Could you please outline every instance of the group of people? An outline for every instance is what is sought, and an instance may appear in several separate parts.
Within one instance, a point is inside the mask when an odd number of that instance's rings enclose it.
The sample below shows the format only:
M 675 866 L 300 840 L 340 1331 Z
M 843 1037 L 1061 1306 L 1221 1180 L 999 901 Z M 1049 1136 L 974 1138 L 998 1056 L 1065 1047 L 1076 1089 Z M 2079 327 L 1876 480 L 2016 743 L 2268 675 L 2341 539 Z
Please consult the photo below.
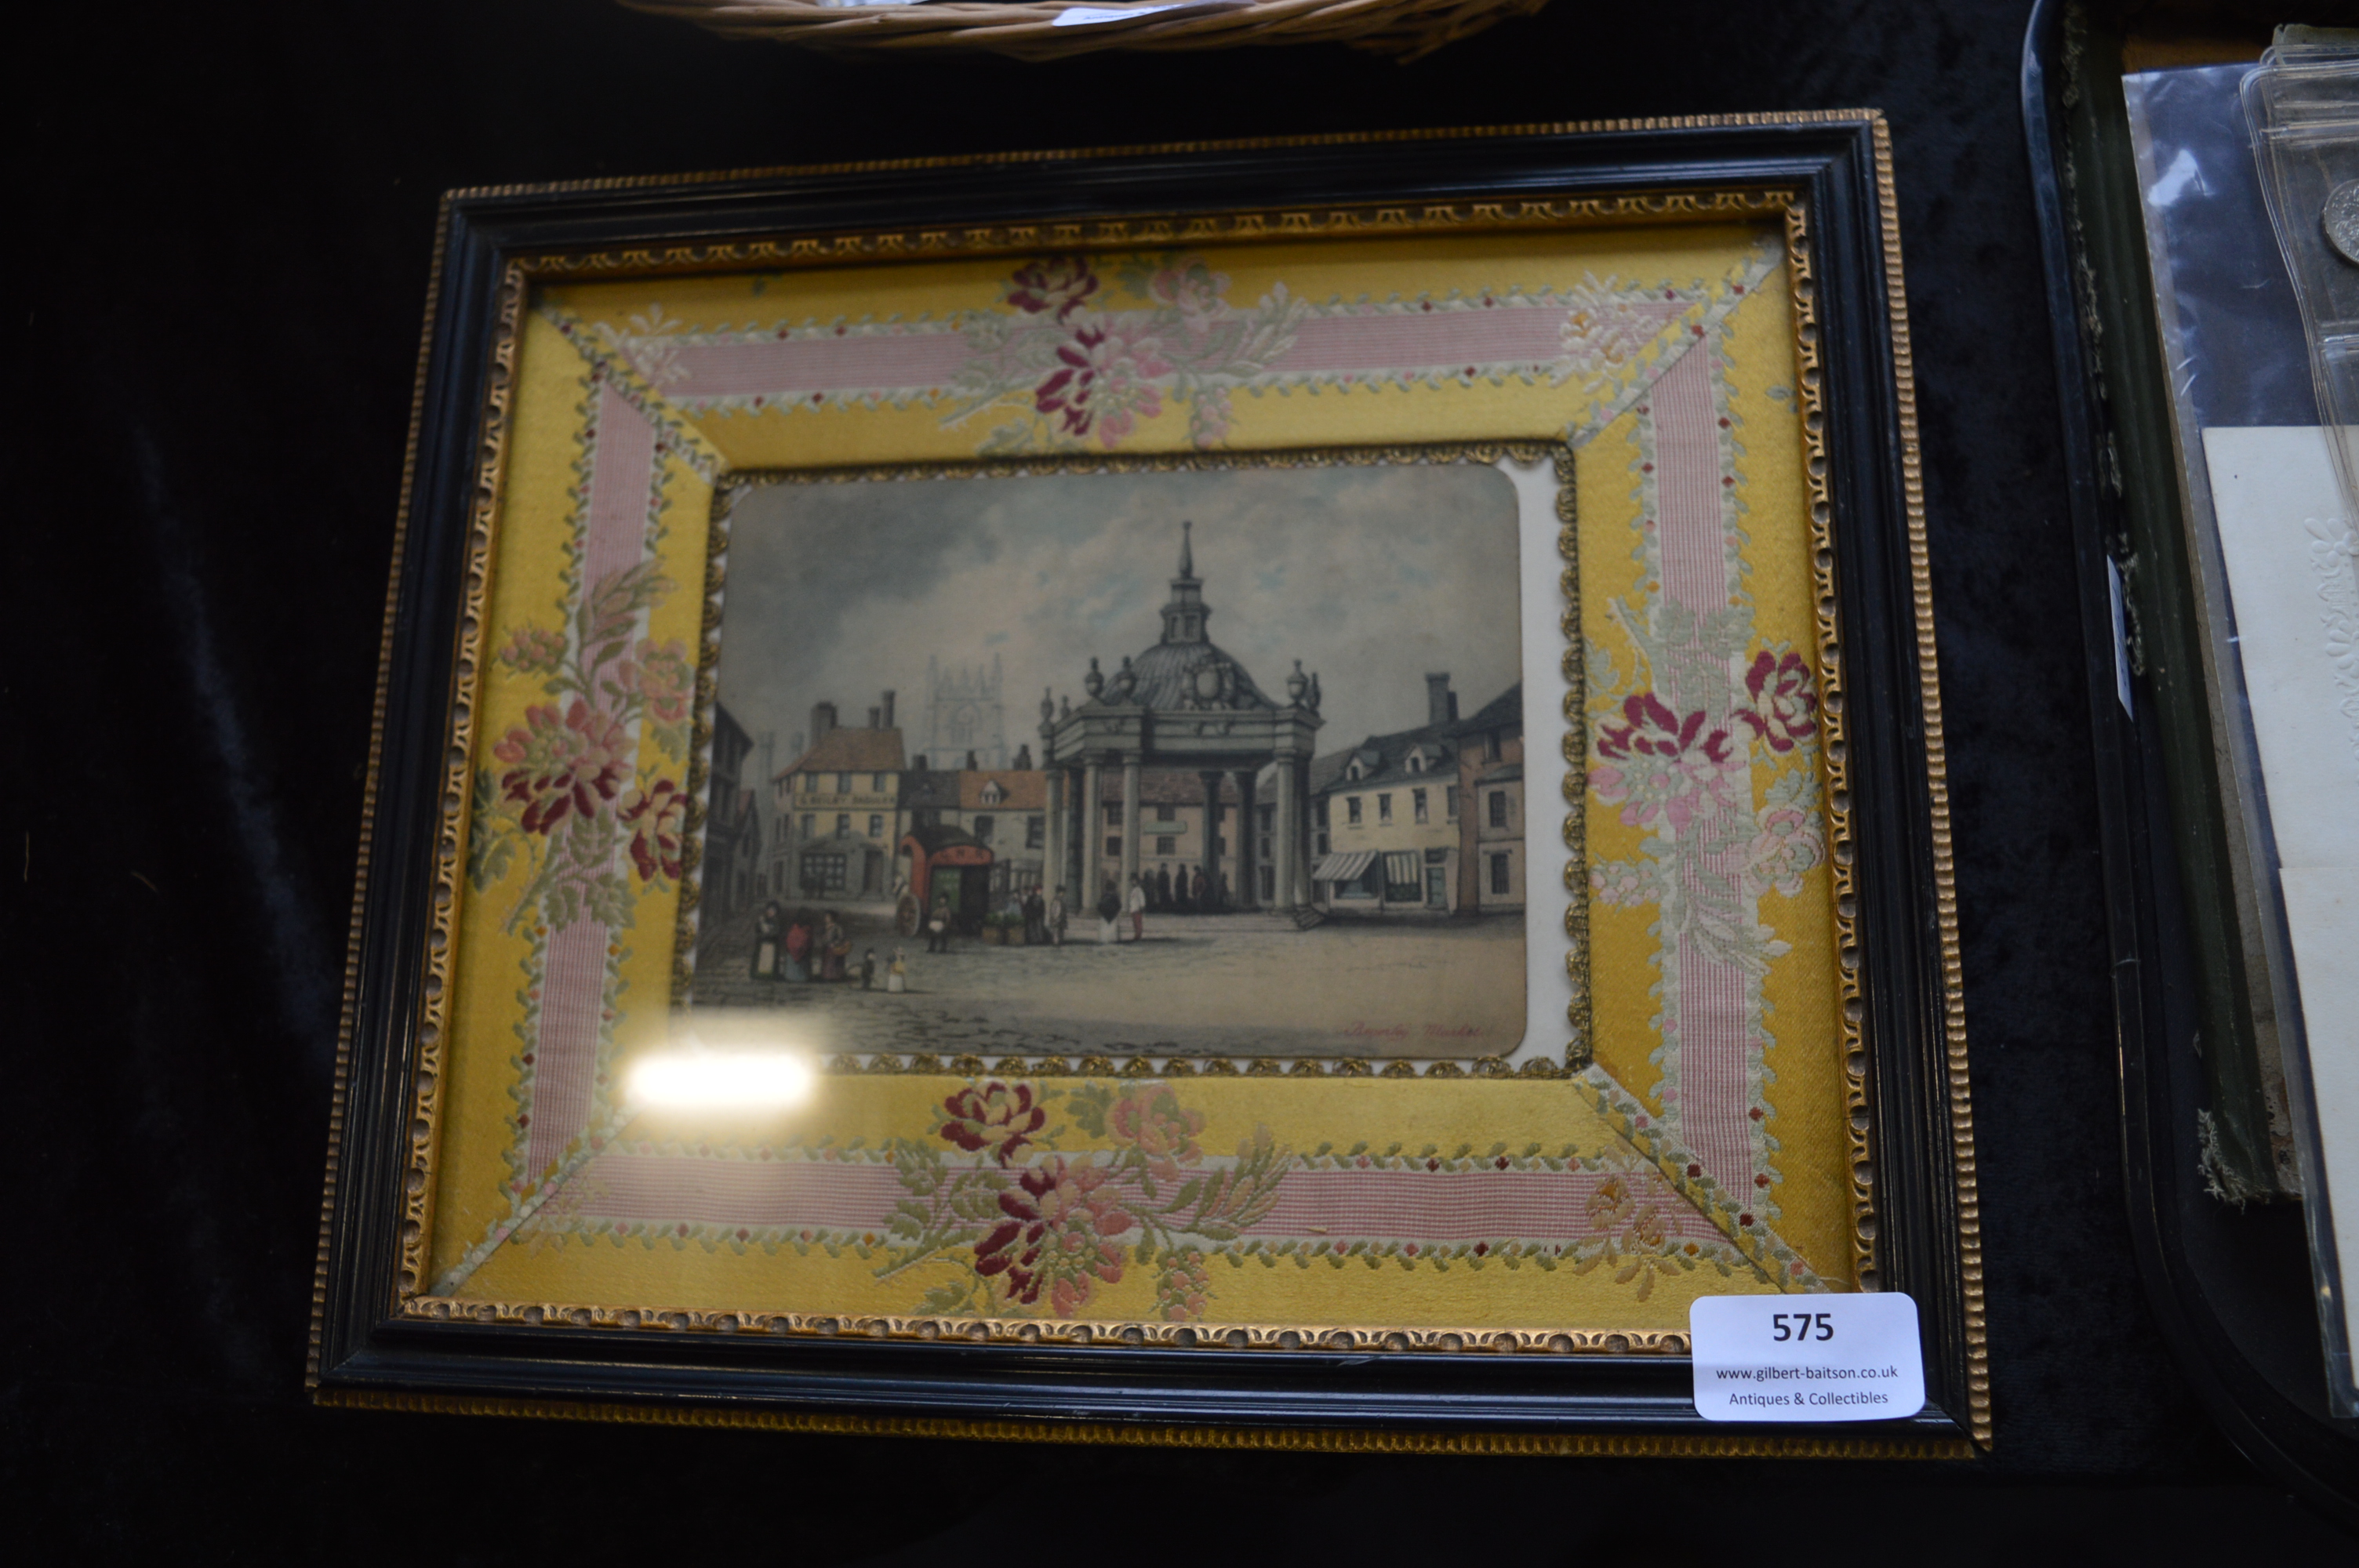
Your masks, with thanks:
M 1067 929 L 1069 917 L 1061 892 L 1050 895 L 1038 885 L 1011 895 L 1006 913 L 1021 918 L 1027 945 L 1051 944 L 1061 946 Z
M 862 990 L 875 989 L 881 969 L 875 948 L 866 948 L 856 964 L 853 961 L 853 944 L 849 933 L 832 911 L 815 919 L 809 911 L 797 911 L 789 917 L 777 901 L 769 902 L 756 915 L 749 971 L 754 979 L 793 984 L 859 981 Z M 897 947 L 882 971 L 885 990 L 897 994 L 907 989 L 906 952 Z
M 1201 866 L 1181 868 L 1175 877 L 1170 867 L 1164 864 L 1134 879 L 1145 893 L 1148 914 L 1213 914 L 1227 906 L 1231 898 L 1228 878 L 1223 872 L 1216 888 Z

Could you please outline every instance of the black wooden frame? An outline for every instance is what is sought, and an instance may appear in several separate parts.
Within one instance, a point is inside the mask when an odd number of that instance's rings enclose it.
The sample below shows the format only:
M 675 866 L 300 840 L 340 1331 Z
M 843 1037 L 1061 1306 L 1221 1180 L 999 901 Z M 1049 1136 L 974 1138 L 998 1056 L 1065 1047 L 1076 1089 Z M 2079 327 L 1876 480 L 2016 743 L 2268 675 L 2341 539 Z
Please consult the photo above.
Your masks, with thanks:
M 1650 1441 L 1666 1452 L 1810 1447 L 1864 1453 L 1963 1453 L 1969 1435 L 1987 1436 L 1971 1167 L 1959 1160 L 1964 1086 L 1952 1044 L 1929 720 L 1940 713 L 1920 645 L 1909 482 L 1908 387 L 1895 369 L 1901 311 L 1888 284 L 1897 252 L 1881 120 L 1862 113 L 1590 129 L 1553 127 L 1188 147 L 455 193 L 448 198 L 416 416 L 414 465 L 395 568 L 322 1237 L 310 1379 L 325 1402 L 498 1409 L 539 1400 L 600 1412 L 1049 1437 L 1210 1426 L 1230 1442 L 1344 1441 L 1512 1449 L 1571 1438 Z M 504 269 L 516 256 L 951 225 L 1289 208 L 1603 196 L 1733 189 L 1797 189 L 1805 200 L 1825 403 L 1856 850 L 1880 1286 L 1914 1295 L 1924 1325 L 1927 1408 L 1911 1420 L 1816 1428 L 1739 1427 L 1701 1421 L 1685 1357 L 1074 1347 L 654 1333 L 402 1319 L 396 1312 L 411 1081 L 433 885 L 442 761 L 480 438 Z

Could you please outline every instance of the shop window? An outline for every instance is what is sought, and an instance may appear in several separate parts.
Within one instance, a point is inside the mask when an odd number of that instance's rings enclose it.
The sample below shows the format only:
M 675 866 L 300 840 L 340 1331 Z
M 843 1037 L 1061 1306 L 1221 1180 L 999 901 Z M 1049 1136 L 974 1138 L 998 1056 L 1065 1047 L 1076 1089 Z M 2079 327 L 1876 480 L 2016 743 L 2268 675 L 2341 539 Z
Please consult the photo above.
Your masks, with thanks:
M 1381 859 L 1386 898 L 1390 902 L 1414 903 L 1422 899 L 1421 857 L 1414 850 L 1386 852 Z

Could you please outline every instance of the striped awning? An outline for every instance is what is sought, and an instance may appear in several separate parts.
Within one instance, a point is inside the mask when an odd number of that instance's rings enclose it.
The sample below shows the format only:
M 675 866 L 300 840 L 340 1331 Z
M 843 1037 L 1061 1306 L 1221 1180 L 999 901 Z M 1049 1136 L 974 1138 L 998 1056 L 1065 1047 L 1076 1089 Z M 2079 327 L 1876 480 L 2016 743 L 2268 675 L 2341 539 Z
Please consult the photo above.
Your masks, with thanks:
M 1332 852 L 1321 860 L 1313 871 L 1312 880 L 1316 881 L 1353 881 L 1362 876 L 1375 859 L 1374 851 Z

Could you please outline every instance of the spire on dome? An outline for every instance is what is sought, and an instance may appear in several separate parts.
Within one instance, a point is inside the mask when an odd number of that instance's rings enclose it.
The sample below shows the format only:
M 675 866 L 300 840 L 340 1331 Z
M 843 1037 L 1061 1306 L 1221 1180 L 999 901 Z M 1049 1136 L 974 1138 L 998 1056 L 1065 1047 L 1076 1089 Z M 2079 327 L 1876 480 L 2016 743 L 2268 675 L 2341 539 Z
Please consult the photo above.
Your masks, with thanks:
M 1178 574 L 1171 581 L 1171 598 L 1162 609 L 1164 644 L 1206 643 L 1205 623 L 1211 612 L 1201 598 L 1201 584 L 1193 572 L 1192 556 L 1191 522 L 1182 521 L 1183 535 Z

